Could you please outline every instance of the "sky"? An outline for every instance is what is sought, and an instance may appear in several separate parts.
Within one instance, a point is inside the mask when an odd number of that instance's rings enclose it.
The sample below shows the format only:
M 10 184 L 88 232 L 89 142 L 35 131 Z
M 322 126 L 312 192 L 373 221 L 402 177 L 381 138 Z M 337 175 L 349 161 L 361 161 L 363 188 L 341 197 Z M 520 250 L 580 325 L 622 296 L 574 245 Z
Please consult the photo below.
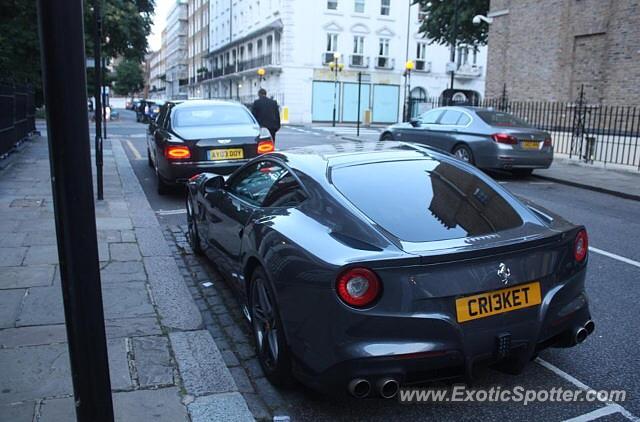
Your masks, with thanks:
M 166 24 L 166 18 L 169 11 L 171 7 L 175 0 L 156 0 L 155 13 L 154 18 L 154 23 L 152 29 L 152 33 L 148 36 L 149 47 L 151 51 L 156 51 L 160 49 L 161 45 L 161 31 L 165 28 Z

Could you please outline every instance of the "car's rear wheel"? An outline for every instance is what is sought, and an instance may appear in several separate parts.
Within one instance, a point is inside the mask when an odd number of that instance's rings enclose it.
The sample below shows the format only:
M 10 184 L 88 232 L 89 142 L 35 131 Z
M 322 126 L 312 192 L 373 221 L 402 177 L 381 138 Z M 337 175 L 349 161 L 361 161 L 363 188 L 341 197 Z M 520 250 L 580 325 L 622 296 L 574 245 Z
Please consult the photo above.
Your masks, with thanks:
M 513 169 L 512 172 L 513 175 L 520 177 L 528 177 L 532 175 L 533 171 L 533 169 Z
M 201 247 L 199 234 L 197 226 L 196 216 L 194 210 L 190 196 L 191 195 L 187 195 L 186 204 L 187 213 L 188 233 L 188 240 L 190 245 L 192 249 L 196 255 L 202 255 L 203 251 Z
M 154 168 L 154 164 L 152 160 L 151 154 L 149 149 L 147 146 L 147 153 L 148 163 L 149 167 Z
M 284 333 L 274 292 L 262 269 L 258 268 L 254 272 L 251 280 L 250 291 L 250 306 L 253 331 L 258 359 L 267 379 L 276 386 L 289 386 L 293 380 L 291 369 L 291 361 L 288 347 L 285 340 Z
M 473 153 L 470 148 L 466 145 L 462 144 L 458 144 L 453 150 L 453 154 L 459 159 L 470 164 L 474 164 L 474 160 Z
M 394 139 L 393 135 L 390 133 L 384 133 L 381 138 L 381 141 L 393 141 Z

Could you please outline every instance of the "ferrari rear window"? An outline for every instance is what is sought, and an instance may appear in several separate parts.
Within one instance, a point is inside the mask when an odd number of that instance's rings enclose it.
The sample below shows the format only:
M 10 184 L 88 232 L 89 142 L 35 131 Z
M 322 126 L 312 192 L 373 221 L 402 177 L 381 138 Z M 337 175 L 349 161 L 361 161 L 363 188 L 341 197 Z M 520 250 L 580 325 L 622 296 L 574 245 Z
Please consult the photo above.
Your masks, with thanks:
M 417 242 L 445 240 L 486 235 L 517 227 L 523 224 L 522 219 L 505 198 L 476 176 L 453 165 L 435 160 L 415 160 L 373 163 L 337 168 L 332 170 L 332 180 L 337 189 L 354 205 L 378 225 L 402 241 Z

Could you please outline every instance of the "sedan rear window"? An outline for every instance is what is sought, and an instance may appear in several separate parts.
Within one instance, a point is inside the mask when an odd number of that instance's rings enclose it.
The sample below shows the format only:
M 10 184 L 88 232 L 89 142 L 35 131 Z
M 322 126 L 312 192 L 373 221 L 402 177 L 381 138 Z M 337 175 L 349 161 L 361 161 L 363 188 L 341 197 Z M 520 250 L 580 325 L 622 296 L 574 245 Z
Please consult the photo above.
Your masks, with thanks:
M 475 113 L 486 123 L 492 126 L 503 127 L 510 127 L 529 128 L 532 126 L 524 121 L 508 113 L 503 112 L 489 111 L 479 111 Z
M 354 205 L 382 228 L 402 241 L 417 242 L 445 240 L 486 235 L 517 227 L 523 224 L 521 217 L 503 197 L 478 177 L 450 164 L 433 160 L 416 160 L 375 163 L 338 168 L 332 171 L 332 180 L 337 189 Z
M 221 106 L 213 106 L 190 108 L 175 110 L 174 114 L 172 117 L 172 123 L 174 127 L 187 127 L 206 126 L 229 125 L 253 125 L 254 121 L 248 111 L 241 107 L 220 105 Z

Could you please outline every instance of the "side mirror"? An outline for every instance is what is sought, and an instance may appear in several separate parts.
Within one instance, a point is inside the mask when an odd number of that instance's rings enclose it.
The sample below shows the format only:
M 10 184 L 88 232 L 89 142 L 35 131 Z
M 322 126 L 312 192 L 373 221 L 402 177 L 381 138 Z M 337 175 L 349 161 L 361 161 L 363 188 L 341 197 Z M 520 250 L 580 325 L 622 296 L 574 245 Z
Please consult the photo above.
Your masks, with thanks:
M 212 193 L 224 189 L 225 185 L 225 180 L 223 176 L 218 176 L 213 177 L 205 182 L 204 187 L 205 193 Z
M 421 121 L 419 119 L 415 118 L 411 118 L 409 122 L 414 127 L 419 127 L 421 125 Z

